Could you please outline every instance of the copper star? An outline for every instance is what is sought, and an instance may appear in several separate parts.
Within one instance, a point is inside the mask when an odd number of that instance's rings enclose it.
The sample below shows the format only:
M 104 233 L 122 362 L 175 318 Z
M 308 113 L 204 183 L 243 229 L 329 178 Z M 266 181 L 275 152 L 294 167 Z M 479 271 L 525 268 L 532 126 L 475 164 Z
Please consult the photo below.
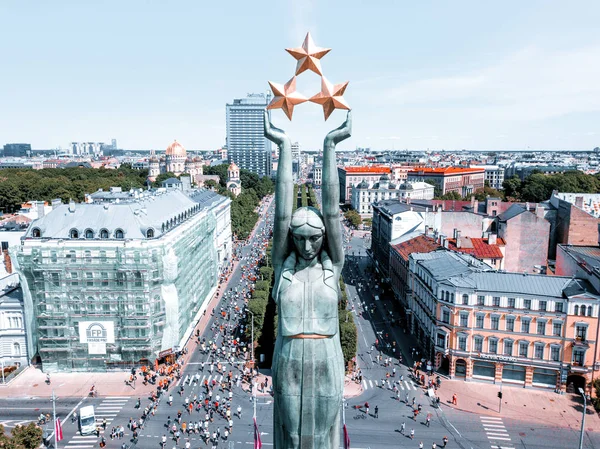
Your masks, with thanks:
M 349 106 L 344 99 L 343 95 L 349 82 L 333 85 L 323 76 L 321 78 L 321 92 L 315 95 L 308 100 L 311 102 L 321 104 L 324 112 L 325 120 L 329 119 L 328 118 L 335 109 L 341 109 L 350 110 Z
M 309 32 L 307 34 L 301 48 L 286 49 L 287 52 L 291 54 L 294 58 L 298 60 L 295 75 L 298 75 L 307 70 L 311 70 L 317 74 L 322 76 L 320 61 L 318 61 L 332 49 L 318 47 L 315 45 Z
M 269 84 L 274 95 L 274 97 L 266 109 L 277 109 L 281 107 L 291 122 L 294 106 L 306 102 L 307 98 L 296 92 L 296 77 L 294 76 L 284 85 L 274 83 L 269 81 Z

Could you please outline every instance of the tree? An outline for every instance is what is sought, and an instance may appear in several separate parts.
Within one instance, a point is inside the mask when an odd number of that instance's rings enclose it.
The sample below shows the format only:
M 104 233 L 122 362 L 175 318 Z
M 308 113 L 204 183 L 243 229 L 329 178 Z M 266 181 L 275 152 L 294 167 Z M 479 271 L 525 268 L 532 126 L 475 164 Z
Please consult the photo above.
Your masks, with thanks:
M 227 172 L 229 167 L 226 163 L 213 166 L 207 166 L 203 167 L 203 173 L 206 175 L 219 175 L 219 182 L 221 186 L 226 187 Z
M 504 194 L 507 199 L 510 198 L 517 200 L 520 199 L 521 183 L 522 185 L 520 178 L 515 175 L 513 177 L 505 179 L 503 183 Z
M 255 282 L 255 291 L 262 291 L 269 292 L 270 290 L 271 282 L 266 280 L 260 280 Z
M 12 434 L 11 442 L 14 446 L 15 449 L 35 449 L 39 448 L 42 442 L 42 429 L 33 422 L 32 422 L 27 425 L 18 425 L 13 429 Z
M 354 228 L 358 228 L 362 223 L 362 219 L 360 215 L 356 210 L 351 209 L 347 211 L 344 215 L 345 219 L 349 221 L 349 222 Z
M 444 200 L 462 200 L 462 198 L 460 194 L 454 191 L 450 191 L 452 192 L 448 192 L 442 195 L 439 199 Z
M 204 187 L 208 189 L 217 189 L 219 184 L 214 180 L 210 179 L 204 182 Z

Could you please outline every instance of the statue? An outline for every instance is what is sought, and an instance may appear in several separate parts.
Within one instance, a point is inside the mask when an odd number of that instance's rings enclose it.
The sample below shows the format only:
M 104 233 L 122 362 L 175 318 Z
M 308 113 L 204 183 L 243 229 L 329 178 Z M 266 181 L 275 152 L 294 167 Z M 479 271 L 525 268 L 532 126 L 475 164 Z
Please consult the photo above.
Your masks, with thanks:
M 297 199 L 293 197 L 291 141 L 284 131 L 273 126 L 266 111 L 264 136 L 279 146 L 279 161 L 275 191 L 275 210 L 272 259 L 275 275 L 273 294 L 278 310 L 278 331 L 272 366 L 274 398 L 274 449 L 337 449 L 340 445 L 340 419 L 344 382 L 344 361 L 340 342 L 338 317 L 339 279 L 344 262 L 343 245 L 339 209 L 339 184 L 335 153 L 336 144 L 350 137 L 352 125 L 351 111 L 343 125 L 329 133 L 324 140 L 322 182 L 322 213 L 314 207 L 300 207 L 292 214 L 293 204 Z

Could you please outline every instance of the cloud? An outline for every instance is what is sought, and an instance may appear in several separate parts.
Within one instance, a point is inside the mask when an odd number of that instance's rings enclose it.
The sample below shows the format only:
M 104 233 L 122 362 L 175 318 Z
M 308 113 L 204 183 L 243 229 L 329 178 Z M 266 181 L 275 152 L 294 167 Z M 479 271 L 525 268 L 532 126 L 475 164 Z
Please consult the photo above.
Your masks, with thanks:
M 538 120 L 561 116 L 572 113 L 600 111 L 600 46 L 590 46 L 568 51 L 550 51 L 534 46 L 528 46 L 500 61 L 495 64 L 482 69 L 465 72 L 455 76 L 430 78 L 409 82 L 390 89 L 387 93 L 393 100 L 403 107 L 411 108 L 445 108 L 457 112 L 467 113 L 477 118 L 499 120 Z

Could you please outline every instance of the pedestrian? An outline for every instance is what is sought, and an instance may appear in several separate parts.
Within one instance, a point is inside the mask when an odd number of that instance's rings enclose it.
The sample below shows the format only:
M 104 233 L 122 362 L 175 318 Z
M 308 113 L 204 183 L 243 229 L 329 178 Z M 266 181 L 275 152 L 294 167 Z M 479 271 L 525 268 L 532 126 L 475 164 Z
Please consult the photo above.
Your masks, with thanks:
M 436 443 L 434 442 L 432 445 L 432 449 L 436 449 L 437 447 Z
M 453 405 L 457 405 L 457 395 L 455 392 L 452 397 L 452 403 Z
M 410 434 L 410 438 L 413 439 L 414 439 L 414 429 L 411 429 Z
M 419 449 L 423 449 L 424 445 L 423 447 L 423 443 L 422 440 L 419 444 Z
M 378 410 L 379 410 L 377 405 L 376 404 L 374 411 L 374 417 L 377 418 L 378 418 Z
M 449 437 L 445 436 L 443 438 L 443 446 L 441 447 L 445 448 L 448 442 L 448 438 Z
M 405 425 L 406 425 L 404 421 L 401 425 L 400 433 L 404 435 L 405 433 Z
M 367 402 L 365 404 L 366 414 L 368 417 L 369 413 L 369 403 Z

